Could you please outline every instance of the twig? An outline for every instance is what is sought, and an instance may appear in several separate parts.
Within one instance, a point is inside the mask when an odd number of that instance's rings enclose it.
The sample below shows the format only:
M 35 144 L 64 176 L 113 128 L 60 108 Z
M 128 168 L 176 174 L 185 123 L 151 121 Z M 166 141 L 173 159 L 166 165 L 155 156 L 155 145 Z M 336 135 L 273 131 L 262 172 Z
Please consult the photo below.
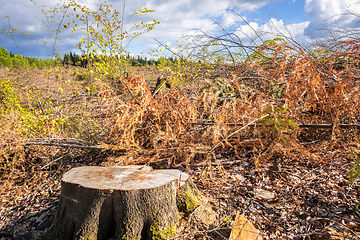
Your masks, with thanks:
M 216 148 L 224 141 L 228 139 L 232 136 L 244 129 L 248 126 L 255 123 L 256 122 L 264 118 L 269 116 L 269 114 L 267 114 L 259 118 L 252 121 L 241 128 L 235 131 L 219 142 L 209 151 L 211 152 Z
M 182 167 L 186 168 L 187 166 L 191 168 L 205 166 L 203 165 L 207 165 L 209 164 L 213 166 L 217 166 L 218 164 L 225 165 L 231 165 L 244 162 L 244 160 L 239 160 L 229 161 L 223 160 L 221 161 L 222 160 L 215 162 L 202 162 L 194 164 L 191 164 L 181 163 Z
M 169 48 L 163 44 L 158 40 L 156 38 L 152 38 L 157 42 L 158 42 L 159 45 L 163 47 L 170 52 L 175 55 L 179 57 L 180 57 L 179 54 L 178 54 L 174 52 Z
M 129 93 L 138 105 L 140 105 L 140 104 L 136 98 L 131 91 L 129 87 L 125 81 L 123 79 L 122 83 L 124 83 Z
M 31 139 L 27 139 L 23 141 L 28 142 L 54 142 L 70 144 L 75 144 L 90 145 L 90 143 L 82 140 L 81 139 L 73 138 L 35 138 Z
M 331 128 L 335 125 L 331 124 L 315 124 L 309 123 L 311 124 L 298 124 L 296 125 L 300 128 Z M 249 124 L 243 123 L 224 123 L 225 125 L 232 126 L 256 126 L 254 125 L 259 126 L 272 127 L 275 125 L 273 124 L 266 124 L 268 125 L 261 124 L 247 123 Z M 360 128 L 360 124 L 338 124 L 339 127 L 344 128 L 351 128 L 353 127 Z M 194 122 L 196 123 L 191 123 L 189 124 L 196 125 L 214 125 L 217 123 L 213 122 Z
M 11 16 L 7 15 L 4 17 L 8 19 L 8 25 L 9 31 L 8 29 L 9 36 L 10 34 L 12 38 L 17 49 L 19 56 L 20 54 L 19 48 L 18 46 L 15 38 L 13 34 L 15 29 L 11 29 L 10 17 Z
M 160 85 L 161 86 L 156 89 L 155 90 L 155 91 L 152 95 L 154 98 L 155 96 L 161 89 L 164 85 L 165 84 L 167 83 L 167 78 L 166 76 L 165 81 L 162 81 L 164 82 Z
M 54 164 L 53 163 L 58 161 L 64 158 L 65 157 L 70 155 L 70 153 L 66 153 L 68 154 L 63 155 L 47 164 L 44 166 L 40 168 L 43 169 L 44 169 L 50 165 Z
M 72 148 L 88 149 L 99 150 L 103 150 L 104 148 L 96 146 L 82 145 L 70 144 L 64 143 L 46 142 L 28 142 L 24 144 L 24 146 L 35 145 L 53 146 L 65 147 Z
M 3 144 L 0 144 L 0 147 L 10 146 L 19 145 L 24 145 L 25 147 L 26 143 L 28 143 L 49 142 L 61 144 L 64 143 L 64 144 L 83 145 L 90 146 L 90 143 L 84 141 L 79 139 L 73 138 L 31 138 L 33 139 L 29 139 L 19 140 Z M 31 145 L 37 145 L 35 144 L 28 144 Z
M 331 128 L 335 125 L 331 124 L 298 124 L 299 127 L 310 128 Z M 339 127 L 344 128 L 348 128 L 355 127 L 360 128 L 360 124 L 338 124 Z
M 18 223 L 22 223 L 28 220 L 29 219 L 41 214 L 52 209 L 53 208 L 57 206 L 56 204 L 60 201 L 59 200 L 55 200 L 52 204 L 52 205 L 48 207 L 37 212 L 31 214 L 22 218 L 18 221 Z
M 236 98 L 234 97 L 237 95 L 230 97 L 218 97 L 219 99 L 232 100 L 238 101 L 244 103 L 254 106 L 253 104 L 243 100 Z M 257 107 L 256 105 L 255 107 Z
M 343 224 L 337 221 L 331 220 L 333 219 L 325 218 L 317 218 L 316 220 L 322 219 L 327 220 L 334 223 L 331 225 L 335 225 L 337 224 L 341 226 L 351 233 L 354 236 L 358 239 L 360 239 L 360 235 L 359 235 L 356 233 L 354 231 Z M 331 226 L 330 224 L 329 228 Z

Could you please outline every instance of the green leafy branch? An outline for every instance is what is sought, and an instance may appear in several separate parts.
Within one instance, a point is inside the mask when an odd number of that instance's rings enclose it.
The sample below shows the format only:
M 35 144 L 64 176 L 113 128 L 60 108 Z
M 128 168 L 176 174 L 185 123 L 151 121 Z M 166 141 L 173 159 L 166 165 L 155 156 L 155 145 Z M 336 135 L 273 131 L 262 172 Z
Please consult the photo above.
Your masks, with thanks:
M 121 80 L 126 70 L 126 44 L 124 47 L 123 40 L 126 39 L 130 39 L 127 44 L 131 43 L 131 40 L 143 34 L 152 30 L 160 22 L 153 20 L 152 22 L 146 23 L 142 21 L 135 23 L 133 28 L 127 30 L 123 28 L 124 24 L 125 0 L 122 14 L 105 1 L 98 3 L 98 7 L 96 11 L 92 11 L 87 7 L 79 4 L 72 0 L 70 4 L 78 12 L 76 16 L 79 21 L 82 22 L 82 26 L 74 25 L 73 28 L 73 32 L 80 30 L 85 31 L 86 36 L 81 40 L 77 46 L 89 60 L 89 68 L 92 74 L 94 74 L 96 79 L 99 79 L 104 77 L 110 80 L 118 78 Z M 144 8 L 136 8 L 132 16 L 142 16 L 155 11 Z
M 15 32 L 16 34 L 16 32 L 23 35 L 24 36 L 31 36 L 33 35 L 26 33 L 28 32 L 23 32 L 19 31 L 17 27 L 12 28 L 11 25 L 10 17 L 11 16 L 7 15 L 3 17 L 8 20 L 8 30 L 3 32 L 6 34 L 9 34 L 12 38 L 17 49 L 19 55 L 20 53 L 19 48 L 17 44 L 16 39 L 14 35 Z M 2 32 L 0 29 L 0 33 Z

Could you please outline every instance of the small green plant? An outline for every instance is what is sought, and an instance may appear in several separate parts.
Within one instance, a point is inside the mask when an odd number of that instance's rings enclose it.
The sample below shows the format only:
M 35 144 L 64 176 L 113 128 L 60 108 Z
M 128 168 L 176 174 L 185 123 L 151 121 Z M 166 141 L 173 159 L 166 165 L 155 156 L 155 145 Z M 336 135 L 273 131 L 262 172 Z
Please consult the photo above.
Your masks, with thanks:
M 298 127 L 298 126 L 295 121 L 287 117 L 287 111 L 288 109 L 283 106 L 278 105 L 280 106 L 273 107 L 275 106 L 270 106 L 268 109 L 268 116 L 260 121 L 258 122 L 265 125 L 269 127 L 271 131 L 280 132 L 292 133 L 296 131 Z
M 357 153 L 355 156 L 355 161 L 352 167 L 352 169 L 348 175 L 349 179 L 352 181 L 353 181 L 360 178 L 360 157 Z
M 166 73 L 171 76 L 169 78 L 173 86 L 187 87 L 193 83 L 199 82 L 205 78 L 208 78 L 208 76 L 211 72 L 216 71 L 216 64 L 211 60 L 203 56 L 199 53 L 195 54 L 192 53 L 191 46 L 186 43 L 186 41 L 176 42 L 172 47 L 166 44 L 162 44 L 159 40 L 154 39 L 159 43 L 160 47 L 150 53 L 153 57 L 157 58 L 155 64 L 158 70 L 167 72 Z M 175 55 L 177 57 L 165 57 L 167 51 L 172 54 L 170 55 Z
M 14 36 L 14 35 L 17 31 L 18 34 L 22 34 L 24 36 L 33 36 L 25 32 L 20 32 L 17 27 L 12 28 L 11 25 L 10 17 L 11 16 L 7 15 L 3 17 L 6 19 L 7 19 L 8 23 L 8 30 L 3 33 L 10 35 L 11 36 L 14 43 L 17 49 L 18 55 L 20 55 L 20 53 L 19 48 L 17 44 L 16 39 Z M 2 32 L 4 32 L 0 30 L 0 34 Z
M 229 83 L 227 79 L 216 78 L 213 82 L 213 83 L 215 87 L 215 94 L 216 94 L 220 97 L 231 97 L 235 95 L 235 93 L 232 87 Z
M 152 237 L 152 239 L 156 240 L 167 239 L 176 235 L 176 225 L 168 225 L 166 228 L 166 229 L 161 230 L 159 224 L 155 223 L 154 224 L 150 226 L 150 230 Z
M 350 181 L 354 181 L 360 178 L 360 156 L 357 154 L 355 154 L 355 161 L 353 165 L 352 166 L 351 170 L 348 174 L 348 177 Z M 356 201 L 355 200 L 354 204 L 357 210 L 359 210 L 360 206 L 360 202 Z M 360 191 L 360 187 L 358 190 Z
M 101 132 L 101 128 L 96 120 L 93 119 L 89 116 L 84 113 L 82 115 L 78 116 L 77 115 L 69 117 L 70 118 L 66 119 L 66 124 L 64 124 L 63 131 L 64 134 L 72 138 L 75 138 L 83 140 L 87 142 L 93 143 L 97 143 L 99 140 L 99 132 Z
M 254 52 L 249 57 L 248 61 L 253 62 L 257 62 L 263 65 L 271 64 L 271 61 L 275 60 L 274 56 L 278 56 L 278 52 L 280 51 L 279 46 L 286 43 L 286 41 L 282 38 L 275 38 L 268 40 L 264 41 L 264 43 L 256 47 Z
M 51 99 L 41 100 L 38 93 L 31 90 L 27 91 L 27 102 L 23 101 L 14 88 L 13 83 L 9 78 L 0 79 L 0 97 L 1 101 L 0 110 L 0 116 L 1 122 L 9 123 L 1 126 L 0 127 L 9 127 L 17 132 L 17 134 L 23 137 L 41 137 L 46 136 L 52 132 L 56 132 L 60 131 L 61 127 L 65 122 L 65 120 L 60 118 L 52 118 L 53 108 Z
M 91 74 L 88 72 L 76 72 L 72 75 L 75 76 L 77 80 L 82 81 L 84 80 L 88 82 L 91 80 Z
M 283 85 L 279 84 L 275 84 L 268 89 L 268 93 L 275 99 L 279 99 L 283 97 L 283 94 L 286 87 L 283 83 Z
M 232 87 L 229 83 L 227 79 L 220 78 L 216 78 L 210 83 L 209 83 L 202 88 L 203 90 L 206 89 L 211 89 L 213 92 L 213 94 L 219 97 L 231 97 L 235 95 L 235 93 Z

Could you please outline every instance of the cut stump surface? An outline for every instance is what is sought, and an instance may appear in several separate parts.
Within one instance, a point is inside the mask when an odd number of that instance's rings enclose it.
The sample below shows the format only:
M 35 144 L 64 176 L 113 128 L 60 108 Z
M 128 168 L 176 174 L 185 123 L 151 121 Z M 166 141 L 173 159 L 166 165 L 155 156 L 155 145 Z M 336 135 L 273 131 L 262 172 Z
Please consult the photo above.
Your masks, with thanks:
M 188 175 L 177 170 L 155 170 L 147 166 L 121 166 L 103 167 L 89 166 L 85 167 L 74 168 L 63 175 L 62 182 L 59 208 L 46 238 L 51 239 L 154 239 L 166 239 L 176 234 L 176 225 L 179 218 L 177 203 L 177 192 L 181 192 L 182 185 L 187 187 Z

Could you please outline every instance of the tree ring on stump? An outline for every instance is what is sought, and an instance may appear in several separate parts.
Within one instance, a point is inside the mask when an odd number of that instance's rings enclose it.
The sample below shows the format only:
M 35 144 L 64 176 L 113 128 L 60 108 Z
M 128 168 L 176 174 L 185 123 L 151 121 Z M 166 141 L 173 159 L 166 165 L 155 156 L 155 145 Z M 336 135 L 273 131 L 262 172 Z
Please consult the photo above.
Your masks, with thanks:
M 93 188 L 101 190 L 128 190 L 147 189 L 159 187 L 173 181 L 178 180 L 181 187 L 188 179 L 188 174 L 180 172 L 179 170 L 171 170 L 167 169 L 163 170 L 153 170 L 152 167 L 146 166 L 113 166 L 109 167 L 89 166 L 75 168 L 65 173 L 61 181 L 79 185 L 86 188 Z
M 61 186 L 60 204 L 52 225 L 45 237 L 49 239 L 164 239 L 176 235 L 176 227 L 179 217 L 176 200 L 177 190 L 187 182 L 189 178 L 188 174 L 175 170 L 168 169 L 164 170 L 154 170 L 148 166 L 113 166 L 109 167 L 88 166 L 71 169 L 63 175 Z

